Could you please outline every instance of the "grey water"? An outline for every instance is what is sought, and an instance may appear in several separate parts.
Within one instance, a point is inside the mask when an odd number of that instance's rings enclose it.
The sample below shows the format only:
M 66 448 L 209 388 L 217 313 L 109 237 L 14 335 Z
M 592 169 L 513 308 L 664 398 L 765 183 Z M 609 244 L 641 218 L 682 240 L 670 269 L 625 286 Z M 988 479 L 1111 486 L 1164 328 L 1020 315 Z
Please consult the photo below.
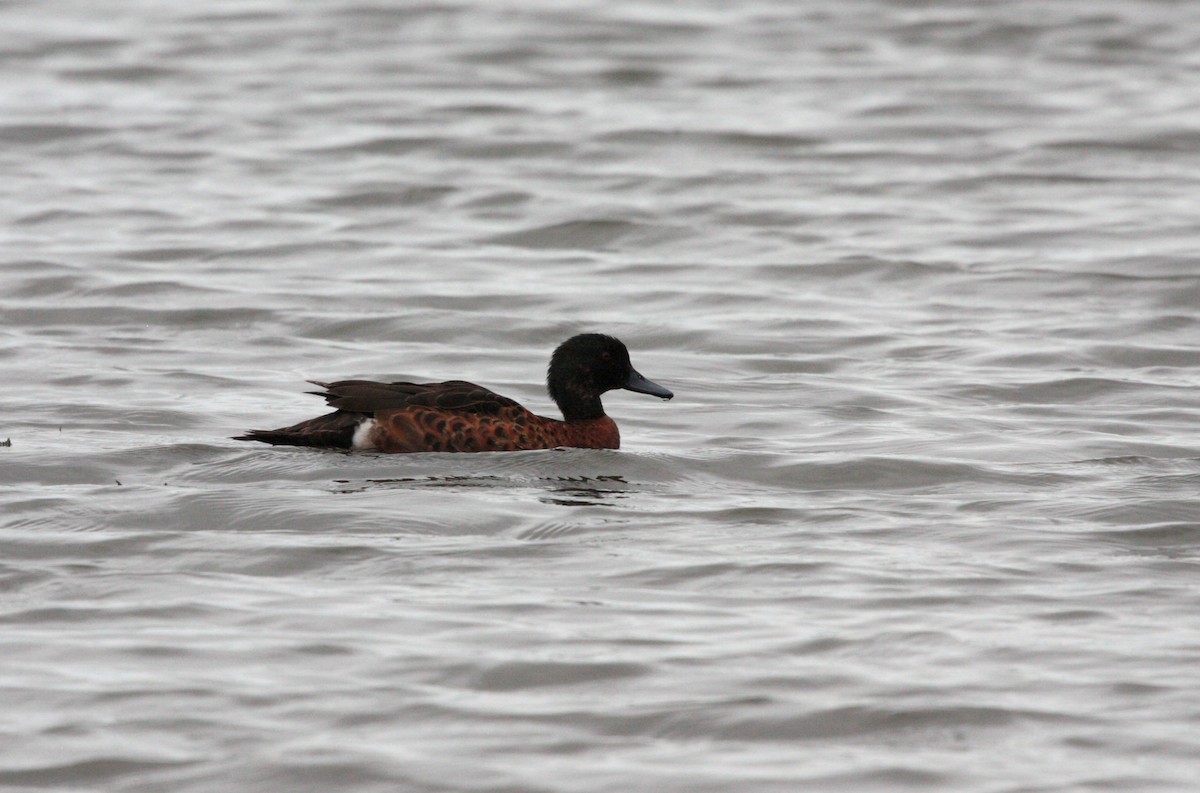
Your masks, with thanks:
M 7 791 L 537 791 L 1194 791 L 1200 759 L 1200 5 L 1146 0 L 976 3 L 839 0 L 716 2 L 109 2 L 14 0 L 0 4 L 0 371 L 0 589 L 0 789 Z M 623 448 L 473 455 L 352 455 L 236 443 L 229 436 L 318 415 L 306 378 L 469 379 L 553 416 L 541 382 L 552 347 L 581 330 L 618 335 L 642 373 L 676 392 L 671 403 L 621 391 L 606 396 Z

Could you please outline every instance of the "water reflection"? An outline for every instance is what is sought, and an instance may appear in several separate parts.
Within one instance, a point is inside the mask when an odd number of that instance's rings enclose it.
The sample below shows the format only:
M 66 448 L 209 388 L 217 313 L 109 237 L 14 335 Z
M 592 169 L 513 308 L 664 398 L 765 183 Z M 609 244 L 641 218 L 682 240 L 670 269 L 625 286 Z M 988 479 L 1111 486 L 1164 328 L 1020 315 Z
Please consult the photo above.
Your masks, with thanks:
M 560 486 L 552 487 L 539 499 L 543 502 L 566 506 L 593 506 L 606 504 L 616 499 L 628 498 L 628 491 L 594 486 L 590 483 L 629 484 L 620 476 L 602 476 L 593 477 L 582 476 L 574 477 L 544 477 L 542 481 L 556 481 Z
M 618 489 L 613 485 L 626 486 L 630 485 L 622 475 L 510 477 L 494 475 L 427 475 L 360 480 L 334 479 L 333 493 L 350 494 L 382 489 L 438 488 L 494 488 L 498 489 L 541 488 L 546 492 L 538 499 L 543 502 L 565 506 L 594 506 L 610 503 L 615 499 L 628 497 L 628 489 Z

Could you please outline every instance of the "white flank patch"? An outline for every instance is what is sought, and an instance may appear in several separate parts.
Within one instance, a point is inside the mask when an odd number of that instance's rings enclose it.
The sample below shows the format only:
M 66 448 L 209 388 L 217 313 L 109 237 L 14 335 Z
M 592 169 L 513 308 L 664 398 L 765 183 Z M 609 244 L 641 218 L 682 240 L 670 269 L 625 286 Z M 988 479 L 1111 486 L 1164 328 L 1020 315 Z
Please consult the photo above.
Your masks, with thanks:
M 361 422 L 356 429 L 352 438 L 351 448 L 355 450 L 372 450 L 374 448 L 369 439 L 370 432 L 375 427 L 376 423 L 374 419 L 368 418 Z

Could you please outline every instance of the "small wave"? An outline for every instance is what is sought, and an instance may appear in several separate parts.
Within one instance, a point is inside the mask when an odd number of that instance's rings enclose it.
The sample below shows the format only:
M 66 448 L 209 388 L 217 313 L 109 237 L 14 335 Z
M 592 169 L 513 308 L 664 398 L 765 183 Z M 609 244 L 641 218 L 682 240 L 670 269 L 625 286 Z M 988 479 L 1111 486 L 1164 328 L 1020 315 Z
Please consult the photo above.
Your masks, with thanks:
M 484 691 L 517 691 L 527 689 L 571 685 L 575 686 L 603 683 L 614 680 L 638 677 L 650 674 L 652 669 L 644 664 L 613 662 L 559 662 L 547 661 L 533 662 L 510 661 L 488 665 L 473 675 L 469 687 Z
M 360 189 L 353 189 L 328 198 L 320 199 L 313 202 L 314 206 L 335 209 L 391 209 L 399 207 L 436 205 L 456 191 L 455 187 L 442 185 L 396 185 L 389 187 L 379 187 Z
M 957 392 L 961 397 L 993 403 L 1051 405 L 1097 402 L 1101 403 L 1127 399 L 1132 395 L 1142 393 L 1145 385 L 1134 381 L 1103 377 L 1085 376 L 1059 377 L 1029 382 L 999 385 L 987 384 L 975 384 L 958 387 Z
M 594 219 L 563 222 L 515 232 L 493 236 L 483 241 L 495 244 L 534 249 L 565 249 L 602 250 L 610 247 L 615 243 L 639 231 L 642 226 L 628 221 L 605 219 Z
M 691 130 L 671 131 L 642 128 L 635 128 L 605 133 L 597 138 L 599 142 L 618 143 L 624 145 L 635 144 L 639 146 L 685 146 L 704 150 L 716 148 L 741 149 L 772 154 L 784 154 L 801 150 L 806 151 L 825 142 L 825 138 L 784 133 L 770 133 L 735 131 L 695 131 Z
M 175 773 L 199 759 L 173 760 L 148 759 L 138 751 L 126 756 L 112 755 L 50 763 L 26 762 L 21 767 L 0 769 L 0 782 L 15 788 L 72 787 L 88 788 L 98 785 L 125 783 L 132 779 Z
M 83 82 L 93 81 L 98 82 L 111 82 L 135 84 L 152 82 L 168 78 L 179 76 L 180 72 L 174 69 L 155 65 L 140 64 L 133 65 L 106 67 L 96 67 L 84 69 L 69 69 L 59 72 L 63 77 Z
M 0 126 L 0 142 L 19 145 L 30 145 L 53 144 L 106 134 L 112 131 L 104 127 L 64 124 L 8 124 Z

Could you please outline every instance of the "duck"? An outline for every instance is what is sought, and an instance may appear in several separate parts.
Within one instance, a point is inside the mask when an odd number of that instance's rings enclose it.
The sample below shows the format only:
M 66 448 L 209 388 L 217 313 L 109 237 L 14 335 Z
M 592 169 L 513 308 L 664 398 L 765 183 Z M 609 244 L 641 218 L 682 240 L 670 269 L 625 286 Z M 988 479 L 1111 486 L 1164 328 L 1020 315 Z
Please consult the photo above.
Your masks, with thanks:
M 567 339 L 553 351 L 547 373 L 547 391 L 563 415 L 562 420 L 535 414 L 515 401 L 478 385 L 461 380 L 427 383 L 346 380 L 333 382 L 309 381 L 323 390 L 307 392 L 324 398 L 334 412 L 278 429 L 249 431 L 232 439 L 277 445 L 388 453 L 522 451 L 565 447 L 619 449 L 621 437 L 616 423 L 605 413 L 600 396 L 611 390 L 622 389 L 671 400 L 673 392 L 641 375 L 633 368 L 627 347 L 613 336 L 586 332 Z

